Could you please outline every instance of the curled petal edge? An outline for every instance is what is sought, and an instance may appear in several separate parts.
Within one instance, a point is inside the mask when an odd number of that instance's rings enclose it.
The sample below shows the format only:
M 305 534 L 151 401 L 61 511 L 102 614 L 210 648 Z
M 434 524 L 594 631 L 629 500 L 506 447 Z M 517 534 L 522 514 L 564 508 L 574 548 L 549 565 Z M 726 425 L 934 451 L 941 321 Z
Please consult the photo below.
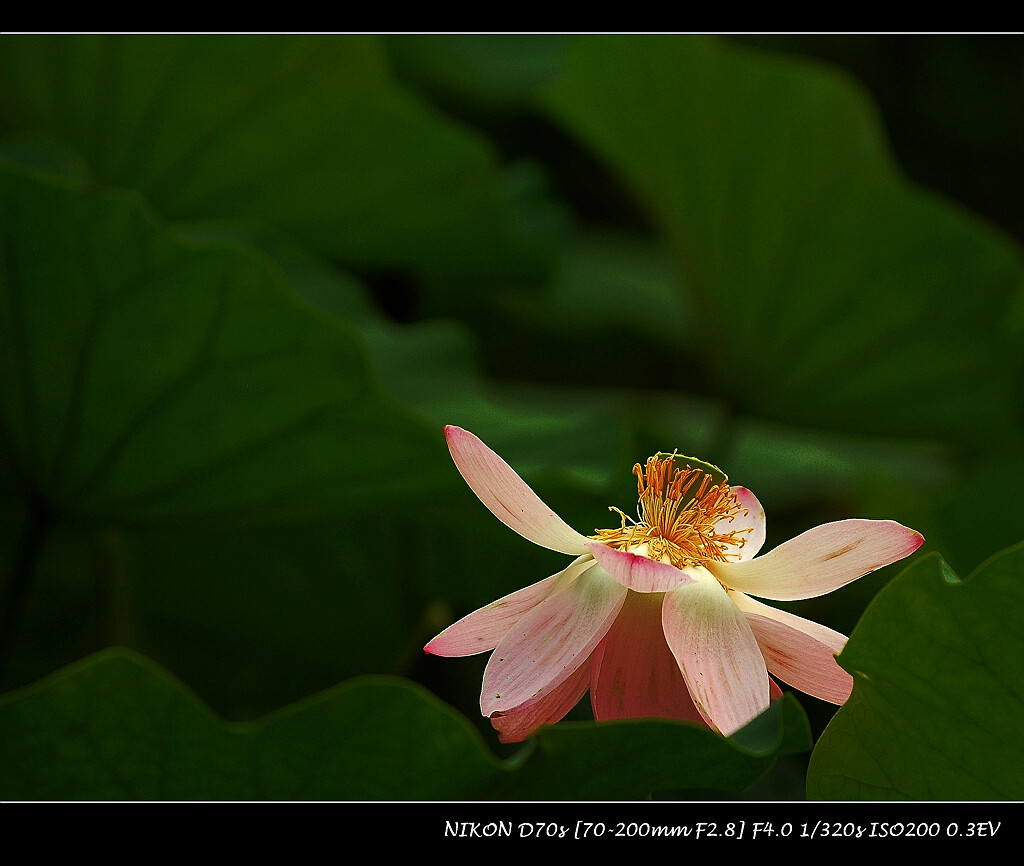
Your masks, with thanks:
M 513 743 L 523 741 L 540 727 L 558 722 L 575 706 L 587 690 L 590 680 L 590 664 L 588 660 L 558 686 L 542 696 L 510 710 L 493 713 L 490 718 L 492 725 L 499 734 L 499 740 L 504 743 Z
M 596 541 L 589 541 L 587 546 L 597 563 L 621 585 L 634 591 L 645 593 L 671 591 L 694 580 L 685 571 L 667 563 L 655 561 L 641 554 L 618 550 Z

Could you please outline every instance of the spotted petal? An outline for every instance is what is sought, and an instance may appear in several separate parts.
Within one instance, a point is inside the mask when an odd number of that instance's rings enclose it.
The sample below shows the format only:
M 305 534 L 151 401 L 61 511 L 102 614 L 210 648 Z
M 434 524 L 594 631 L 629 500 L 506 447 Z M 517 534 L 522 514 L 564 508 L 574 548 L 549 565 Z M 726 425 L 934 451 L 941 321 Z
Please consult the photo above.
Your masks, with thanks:
M 736 606 L 744 613 L 764 656 L 769 671 L 788 684 L 814 697 L 840 705 L 849 697 L 853 684 L 852 677 L 838 665 L 834 657 L 842 650 L 847 640 L 845 636 L 822 625 L 761 603 L 739 592 L 733 592 L 731 597 Z
M 743 561 L 751 559 L 760 551 L 766 537 L 766 524 L 764 510 L 756 496 L 745 487 L 731 487 L 730 489 L 744 510 L 730 518 L 723 518 L 715 523 L 714 530 L 715 534 L 724 535 L 735 531 L 739 544 L 726 545 L 724 551 L 731 561 Z
M 629 592 L 613 625 L 592 658 L 590 683 L 592 708 L 596 720 L 654 717 L 683 719 L 705 724 L 690 696 L 678 666 L 666 642 L 661 622 L 663 597 L 659 594 Z
M 513 469 L 475 435 L 461 428 L 449 425 L 444 429 L 453 460 L 466 482 L 481 501 L 497 518 L 514 531 L 537 545 L 563 553 L 578 555 L 586 553 L 586 538 L 569 526 L 549 508 Z
M 614 549 L 600 542 L 588 542 L 587 547 L 600 566 L 623 586 L 638 592 L 644 593 L 669 591 L 693 580 L 683 571 L 669 564 L 652 560 L 645 555 Z
M 770 686 L 764 660 L 750 627 L 725 590 L 709 571 L 701 567 L 686 568 L 695 581 L 666 594 L 662 618 L 666 640 L 679 666 L 695 704 L 720 732 L 727 736 L 739 730 L 769 706 Z
M 892 521 L 853 519 L 820 525 L 782 544 L 765 555 L 752 560 L 733 563 L 709 563 L 708 567 L 726 586 L 759 597 L 782 601 L 811 598 L 828 593 L 868 573 L 905 557 L 917 549 L 925 541 L 919 533 Z
M 560 684 L 542 697 L 509 711 L 496 713 L 491 716 L 491 724 L 498 732 L 500 741 L 506 743 L 520 742 L 540 727 L 558 722 L 573 708 L 587 690 L 590 680 L 590 663 L 586 662 Z
M 494 649 L 519 619 L 553 592 L 594 563 L 590 556 L 580 557 L 564 570 L 545 579 L 495 601 L 469 614 L 444 630 L 424 647 L 425 652 L 443 657 L 456 657 L 472 655 Z
M 485 669 L 481 697 L 481 712 L 488 717 L 497 712 L 508 712 L 556 688 L 585 662 L 606 634 L 623 603 L 627 590 L 595 564 L 571 582 L 550 595 L 524 615 L 496 647 Z

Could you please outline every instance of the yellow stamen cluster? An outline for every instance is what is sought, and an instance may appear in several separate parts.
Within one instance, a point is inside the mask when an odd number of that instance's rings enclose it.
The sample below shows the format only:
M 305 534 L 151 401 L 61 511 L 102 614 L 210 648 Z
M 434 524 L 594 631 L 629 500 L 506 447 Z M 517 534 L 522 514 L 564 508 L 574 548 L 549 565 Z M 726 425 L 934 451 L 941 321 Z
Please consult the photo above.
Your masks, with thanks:
M 686 464 L 683 469 L 674 467 L 678 454 L 659 454 L 648 459 L 644 468 L 638 463 L 632 469 L 638 480 L 638 521 L 633 521 L 617 508 L 610 508 L 621 516 L 622 524 L 618 529 L 598 530 L 594 538 L 616 549 L 629 550 L 645 545 L 643 552 L 651 559 L 666 561 L 679 568 L 736 557 L 750 528 L 722 532 L 716 529 L 722 521 L 730 521 L 741 513 L 747 513 L 724 479 L 716 484 L 712 475 L 703 469 Z

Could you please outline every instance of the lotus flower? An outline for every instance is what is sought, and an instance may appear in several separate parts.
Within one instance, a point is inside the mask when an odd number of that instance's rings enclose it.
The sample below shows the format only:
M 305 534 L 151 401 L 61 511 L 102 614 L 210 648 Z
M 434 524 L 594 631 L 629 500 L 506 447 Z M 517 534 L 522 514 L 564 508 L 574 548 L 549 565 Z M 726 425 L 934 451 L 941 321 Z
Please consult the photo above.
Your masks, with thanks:
M 561 520 L 497 454 L 470 432 L 451 425 L 444 430 L 454 462 L 471 489 L 499 520 L 534 544 L 576 557 L 564 570 L 483 607 L 448 627 L 426 645 L 425 652 L 454 658 L 493 650 L 483 677 L 480 705 L 504 742 L 519 742 L 541 726 L 560 721 L 589 688 L 595 720 L 665 716 L 702 723 L 728 737 L 759 715 L 781 691 L 769 674 L 808 694 L 841 705 L 852 691 L 852 678 L 835 661 L 847 638 L 831 629 L 754 600 L 751 596 L 780 601 L 818 597 L 912 553 L 924 542 L 920 534 L 893 521 L 851 519 L 820 525 L 756 558 L 765 537 L 765 514 L 754 494 L 742 487 L 731 487 L 718 467 L 676 454 L 659 453 L 635 468 L 639 501 L 636 521 L 617 510 L 621 526 L 584 537 Z

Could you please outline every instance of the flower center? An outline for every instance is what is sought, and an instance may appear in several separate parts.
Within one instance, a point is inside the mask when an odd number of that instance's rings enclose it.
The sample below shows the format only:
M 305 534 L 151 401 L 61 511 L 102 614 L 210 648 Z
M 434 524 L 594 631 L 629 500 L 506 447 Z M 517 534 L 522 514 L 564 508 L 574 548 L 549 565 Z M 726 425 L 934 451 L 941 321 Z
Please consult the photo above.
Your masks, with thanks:
M 638 520 L 634 521 L 617 508 L 609 508 L 620 515 L 622 522 L 620 528 L 599 530 L 593 538 L 619 550 L 631 550 L 658 561 L 666 561 L 679 568 L 737 557 L 751 527 L 725 531 L 738 514 L 747 512 L 728 485 L 726 476 L 717 467 L 676 454 L 659 453 L 647 459 L 646 466 L 634 465 L 633 472 L 638 480 Z

